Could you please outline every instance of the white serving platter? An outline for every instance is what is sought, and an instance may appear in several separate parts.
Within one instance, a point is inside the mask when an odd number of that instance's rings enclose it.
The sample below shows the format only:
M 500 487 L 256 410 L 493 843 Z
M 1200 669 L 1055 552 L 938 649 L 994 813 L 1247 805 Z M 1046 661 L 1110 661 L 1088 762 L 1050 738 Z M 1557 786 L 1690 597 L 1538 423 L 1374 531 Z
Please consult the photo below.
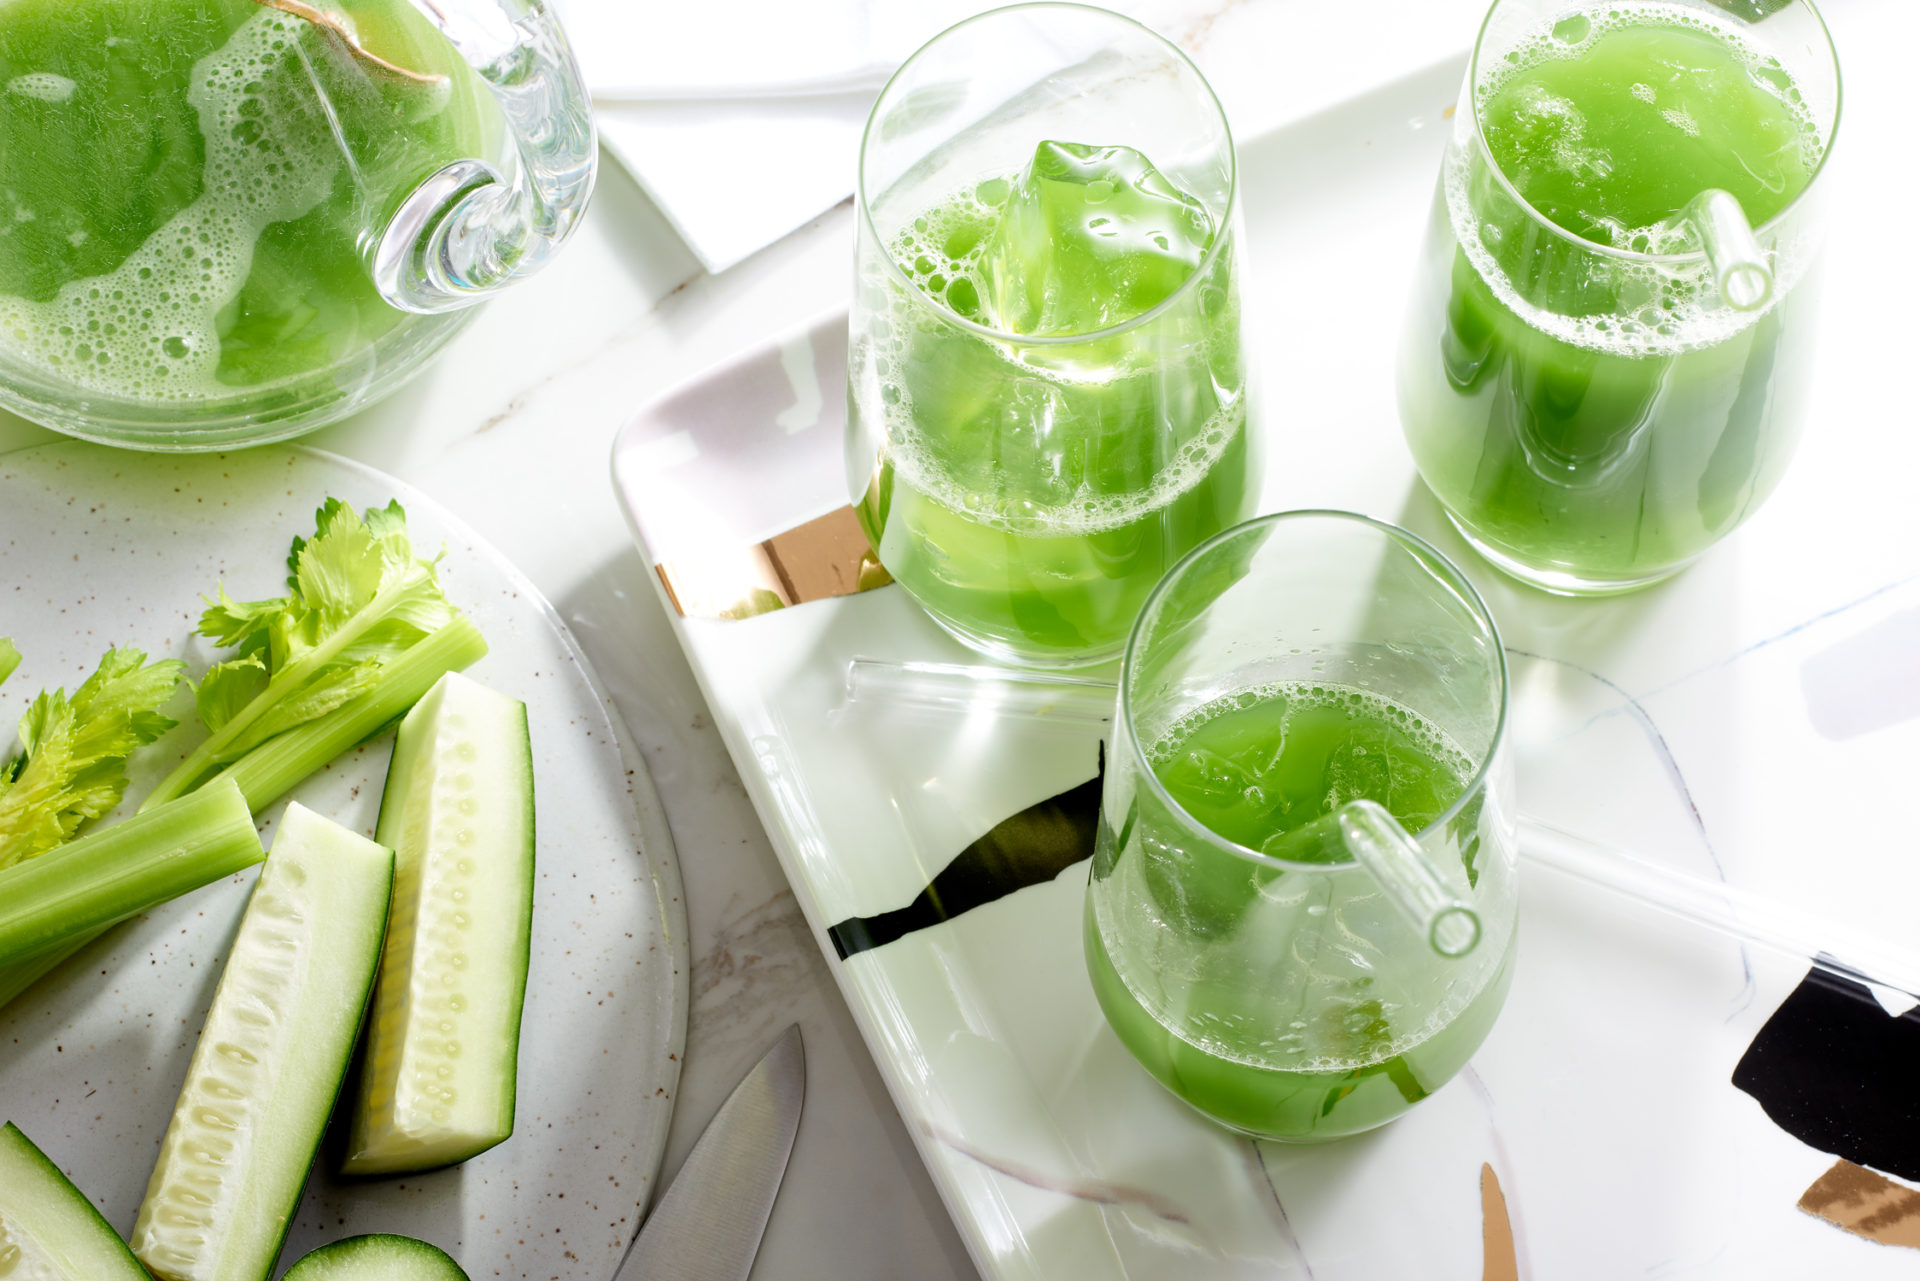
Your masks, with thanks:
M 1901 155 L 1908 78 L 1898 52 L 1920 41 L 1920 12 L 1895 0 L 1838 0 L 1827 8 L 1850 83 L 1834 185 L 1815 416 L 1787 482 L 1750 523 L 1677 580 L 1617 601 L 1562 601 L 1510 584 L 1472 557 L 1413 475 L 1392 404 L 1394 345 L 1464 58 L 1451 58 L 1241 146 L 1251 272 L 1246 301 L 1264 387 L 1269 463 L 1264 509 L 1342 506 L 1412 527 L 1461 562 L 1487 597 L 1512 657 L 1521 800 L 1530 817 L 1800 915 L 1812 945 L 1780 951 L 1750 945 L 1530 863 L 1524 869 L 1520 962 L 1506 1013 L 1468 1072 L 1386 1131 L 1323 1149 L 1254 1144 L 1198 1120 L 1135 1066 L 1099 1016 L 1079 952 L 1084 865 L 832 964 L 882 1072 L 982 1272 L 993 1279 L 1487 1277 L 1482 1167 L 1502 1189 L 1522 1278 L 1908 1276 L 1913 1256 L 1844 1233 L 1794 1206 L 1835 1159 L 1783 1131 L 1728 1080 L 1743 1052 L 1819 951 L 1909 953 L 1920 866 L 1902 807 L 1920 754 L 1920 518 L 1910 497 L 1920 438 L 1891 416 L 1916 323 L 1887 300 L 1878 229 L 1920 192 Z M 682 643 L 799 900 L 830 957 L 836 923 L 905 908 L 967 844 L 1010 815 L 1093 777 L 1098 728 L 1071 716 L 849 696 L 850 661 L 975 663 L 895 586 L 738 619 L 674 618 Z M 613 477 L 647 561 L 727 573 L 729 555 L 843 507 L 844 313 L 720 368 L 641 412 L 615 443 Z
M 154 656 L 184 657 L 196 677 L 217 654 L 191 632 L 217 582 L 241 600 L 282 594 L 290 538 L 312 532 L 314 510 L 330 495 L 362 508 L 399 498 L 422 554 L 445 548 L 439 569 L 448 597 L 477 623 L 491 648 L 468 674 L 527 703 L 535 760 L 538 872 L 531 965 L 521 1040 L 515 1135 L 465 1164 L 429 1175 L 356 1183 L 331 1178 L 325 1149 L 290 1232 L 281 1268 L 324 1241 L 377 1230 L 421 1237 L 451 1252 L 474 1278 L 606 1281 L 616 1269 L 655 1185 L 679 1073 L 686 1018 L 686 933 L 674 844 L 642 763 L 571 636 L 531 582 L 445 510 L 405 483 L 332 455 L 292 447 L 186 458 L 142 455 L 68 442 L 0 456 L 0 634 L 12 635 L 25 660 L 0 695 L 0 718 L 8 732 L 34 690 L 81 681 L 110 645 L 134 645 Z M 0 1011 L 0 1117 L 19 1124 L 124 1233 L 129 1232 L 254 874 L 250 870 L 117 927 Z M 294 790 L 291 797 L 371 836 L 392 736 L 368 742 Z M 137 762 L 129 805 L 187 752 L 199 735 L 183 725 Z M 172 713 L 191 721 L 191 699 L 181 695 Z M 278 804 L 260 816 L 269 842 Z

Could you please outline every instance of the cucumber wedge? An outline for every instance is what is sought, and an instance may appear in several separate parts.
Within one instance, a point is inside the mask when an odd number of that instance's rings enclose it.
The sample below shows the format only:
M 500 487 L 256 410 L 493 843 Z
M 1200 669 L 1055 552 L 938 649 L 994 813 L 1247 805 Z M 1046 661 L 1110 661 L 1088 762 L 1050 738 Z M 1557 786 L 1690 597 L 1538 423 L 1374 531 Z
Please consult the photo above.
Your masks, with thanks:
M 283 1277 L 281 1281 L 469 1281 L 468 1275 L 453 1259 L 433 1245 L 401 1235 L 375 1234 L 344 1239 L 318 1248 L 302 1257 Z
M 494 1146 L 513 1133 L 517 1048 L 528 966 L 534 869 L 534 802 L 526 706 L 457 674 L 448 674 L 409 713 L 398 732 L 378 823 L 378 839 L 396 850 L 394 906 L 362 1060 L 343 1172 L 355 1176 L 418 1172 L 458 1163 Z
M 289 804 L 247 907 L 196 1048 L 135 1224 L 132 1251 L 162 1281 L 265 1281 L 277 1259 L 348 1065 L 377 968 L 392 886 L 393 853 L 296 804 Z
M 9 1281 L 147 1281 L 146 1273 L 96 1209 L 14 1124 L 0 1126 L 0 1276 Z

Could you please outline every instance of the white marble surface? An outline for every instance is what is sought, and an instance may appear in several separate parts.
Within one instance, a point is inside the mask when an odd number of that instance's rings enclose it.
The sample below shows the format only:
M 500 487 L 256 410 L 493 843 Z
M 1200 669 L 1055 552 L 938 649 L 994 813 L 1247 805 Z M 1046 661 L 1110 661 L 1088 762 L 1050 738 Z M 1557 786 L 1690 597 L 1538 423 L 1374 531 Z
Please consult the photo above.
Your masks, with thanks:
M 844 208 L 720 278 L 706 276 L 623 172 L 607 164 L 586 226 L 553 268 L 493 304 L 426 374 L 384 404 L 305 441 L 380 468 L 423 488 L 477 529 L 535 581 L 574 630 L 643 750 L 672 825 L 685 881 L 693 960 L 687 1055 L 664 1168 L 673 1171 L 737 1080 L 790 1021 L 802 1023 L 809 1060 L 808 1104 L 788 1176 L 753 1276 L 763 1281 L 974 1277 L 975 1273 L 908 1139 L 804 924 L 629 538 L 606 477 L 612 434 L 639 405 L 701 369 L 844 297 L 849 273 L 850 211 Z M 0 413 L 0 452 L 60 438 Z

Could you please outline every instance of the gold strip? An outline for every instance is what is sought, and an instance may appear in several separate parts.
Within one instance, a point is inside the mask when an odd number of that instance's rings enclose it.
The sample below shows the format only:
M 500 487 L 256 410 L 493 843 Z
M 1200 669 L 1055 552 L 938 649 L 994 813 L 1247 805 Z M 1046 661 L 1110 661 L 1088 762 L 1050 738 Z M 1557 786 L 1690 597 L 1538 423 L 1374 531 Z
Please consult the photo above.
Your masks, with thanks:
M 746 548 L 730 552 L 719 550 L 654 566 L 675 609 L 685 618 L 741 619 L 796 605 L 869 590 L 892 581 L 874 553 L 851 506 L 846 506 Z
M 1516 1248 L 1506 1200 L 1495 1172 L 1489 1163 L 1483 1163 L 1480 1180 L 1483 1214 L 1483 1281 L 1518 1281 L 1519 1273 Z
M 377 70 L 420 84 L 431 85 L 445 83 L 448 78 L 442 75 L 420 73 L 390 62 L 362 46 L 355 32 L 338 18 L 299 0 L 255 0 L 259 4 L 285 12 L 313 24 L 341 43 L 353 55 Z
M 1846 1231 L 1885 1245 L 1920 1249 L 1920 1191 L 1895 1182 L 1878 1173 L 1842 1159 L 1810 1186 L 1797 1203 L 1799 1209 L 1833 1224 Z

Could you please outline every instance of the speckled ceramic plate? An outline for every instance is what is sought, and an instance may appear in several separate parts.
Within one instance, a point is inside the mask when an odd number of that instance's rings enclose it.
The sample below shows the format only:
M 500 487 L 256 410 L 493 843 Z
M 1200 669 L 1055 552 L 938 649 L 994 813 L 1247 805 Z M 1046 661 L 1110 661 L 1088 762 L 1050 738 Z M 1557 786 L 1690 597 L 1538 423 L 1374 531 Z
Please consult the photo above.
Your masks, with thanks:
M 644 768 L 571 636 L 531 583 L 468 529 L 417 491 L 381 473 L 314 450 L 278 448 L 225 456 L 161 457 L 61 444 L 0 456 L 0 634 L 12 635 L 25 659 L 0 699 L 0 721 L 8 730 L 35 689 L 79 682 L 111 644 L 186 658 L 196 675 L 214 655 L 192 632 L 203 594 L 222 582 L 242 600 L 281 593 L 289 538 L 312 530 L 314 509 L 330 494 L 362 506 L 400 499 L 418 547 L 446 549 L 440 571 L 448 596 L 478 623 L 492 650 L 469 674 L 528 703 L 535 755 L 539 868 L 532 961 L 520 1053 L 518 1119 L 513 1139 L 459 1167 L 425 1176 L 347 1185 L 329 1176 L 324 1153 L 288 1239 L 283 1266 L 324 1241 L 368 1231 L 401 1232 L 451 1251 L 475 1278 L 604 1281 L 614 1272 L 657 1178 L 685 1035 L 685 925 L 672 839 Z M 18 1123 L 124 1233 L 130 1229 L 254 873 L 249 872 L 188 896 L 110 932 L 0 1013 L 0 1118 Z M 303 803 L 371 835 L 390 743 L 384 736 L 348 755 L 292 793 Z M 149 753 L 129 795 L 137 798 L 198 736 L 183 726 Z

